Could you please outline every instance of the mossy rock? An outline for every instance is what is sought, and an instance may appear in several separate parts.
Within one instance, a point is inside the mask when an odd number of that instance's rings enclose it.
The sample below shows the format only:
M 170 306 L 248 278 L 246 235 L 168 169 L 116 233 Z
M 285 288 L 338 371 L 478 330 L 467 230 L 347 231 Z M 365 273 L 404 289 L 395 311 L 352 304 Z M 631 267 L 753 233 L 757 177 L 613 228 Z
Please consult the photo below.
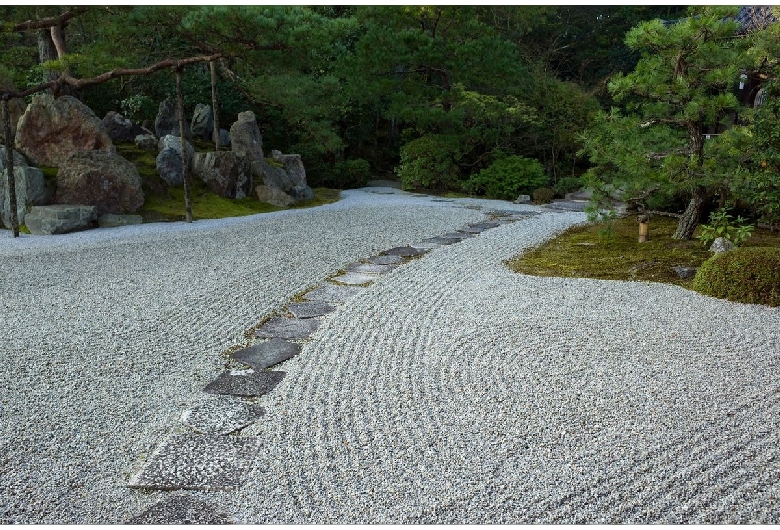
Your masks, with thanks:
M 780 247 L 744 247 L 717 254 L 701 265 L 692 284 L 693 289 L 702 294 L 737 302 L 768 305 L 773 307 L 780 306 Z

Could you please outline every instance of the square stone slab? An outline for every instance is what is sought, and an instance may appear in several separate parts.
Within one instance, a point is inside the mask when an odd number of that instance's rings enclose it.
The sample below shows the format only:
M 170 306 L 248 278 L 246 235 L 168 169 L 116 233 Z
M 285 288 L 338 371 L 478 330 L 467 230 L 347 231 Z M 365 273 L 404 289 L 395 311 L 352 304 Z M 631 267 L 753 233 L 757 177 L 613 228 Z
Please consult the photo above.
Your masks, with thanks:
M 295 318 L 302 319 L 317 317 L 323 316 L 336 310 L 336 307 L 325 302 L 319 301 L 307 301 L 309 302 L 293 303 L 288 304 L 287 309 L 293 314 Z
M 218 378 L 207 385 L 204 389 L 206 393 L 240 396 L 261 396 L 267 394 L 277 386 L 285 376 L 287 372 L 277 371 L 258 371 L 249 370 L 236 374 L 230 371 L 222 373 Z
M 362 285 L 373 282 L 377 279 L 376 275 L 369 275 L 361 273 L 348 272 L 332 278 L 330 278 L 334 281 L 342 283 L 349 285 Z
M 306 339 L 319 327 L 321 320 L 316 318 L 301 319 L 278 317 L 273 317 L 255 331 L 255 337 L 260 338 Z
M 309 292 L 303 296 L 306 300 L 332 302 L 333 303 L 342 303 L 344 302 L 353 296 L 363 291 L 361 287 L 340 286 L 328 283 Z
M 127 487 L 164 490 L 175 490 L 182 489 L 212 491 L 230 490 L 241 486 L 253 464 L 261 442 L 257 437 L 182 434 L 170 436 L 156 448 L 141 470 L 130 479 Z
M 412 257 L 421 255 L 426 253 L 428 251 L 424 250 L 416 249 L 410 246 L 403 247 L 395 247 L 383 252 L 383 254 L 388 255 L 395 255 L 403 257 Z
M 366 262 L 371 264 L 384 265 L 389 265 L 400 264 L 405 261 L 402 256 L 390 255 L 380 255 L 378 256 L 373 256 L 367 259 Z
M 351 272 L 366 274 L 385 274 L 393 270 L 396 266 L 391 265 L 367 264 L 363 263 L 356 263 L 348 266 L 347 270 Z
M 180 421 L 195 432 L 201 434 L 209 434 L 226 435 L 243 428 L 258 420 L 265 414 L 265 410 L 261 407 L 223 396 L 217 396 L 181 413 Z
M 193 524 L 218 525 L 225 524 L 232 524 L 236 522 L 220 512 L 214 504 L 191 495 L 182 494 L 170 497 L 148 507 L 144 512 L 129 519 L 125 524 L 137 525 L 146 524 L 174 524 L 178 525 Z
M 262 370 L 287 360 L 299 354 L 301 350 L 301 345 L 289 342 L 279 338 L 274 338 L 269 341 L 254 345 L 235 352 L 230 355 L 231 358 L 240 362 L 248 365 L 256 370 Z

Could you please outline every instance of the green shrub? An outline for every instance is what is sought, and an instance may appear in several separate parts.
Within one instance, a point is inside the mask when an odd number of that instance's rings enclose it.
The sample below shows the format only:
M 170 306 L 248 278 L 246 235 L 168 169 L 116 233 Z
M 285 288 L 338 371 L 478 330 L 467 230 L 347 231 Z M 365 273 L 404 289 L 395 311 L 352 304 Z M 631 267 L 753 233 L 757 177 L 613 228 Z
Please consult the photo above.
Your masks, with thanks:
M 370 178 L 370 166 L 369 162 L 361 158 L 355 159 L 348 159 L 335 165 L 334 170 L 337 177 L 336 187 L 341 189 L 358 188 L 365 186 Z
M 422 188 L 429 189 L 444 189 L 457 187 L 459 176 L 459 171 L 455 162 L 459 154 L 459 145 L 458 138 L 453 136 L 430 134 L 411 141 L 404 145 L 400 151 L 401 161 L 395 172 L 400 178 L 403 189 L 409 190 Z
M 576 177 L 563 177 L 552 187 L 556 193 L 556 195 L 562 198 L 568 193 L 572 192 L 577 191 L 583 187 L 583 184 L 580 178 Z
M 716 238 L 721 237 L 727 239 L 736 246 L 738 246 L 752 235 L 753 225 L 745 225 L 745 219 L 739 216 L 735 219 L 724 208 L 710 214 L 710 224 L 700 226 L 701 230 L 701 234 L 699 238 L 705 246 L 709 246 Z M 732 225 L 732 220 L 736 223 Z
M 550 188 L 539 188 L 534 190 L 532 194 L 533 202 L 537 204 L 546 204 L 552 202 L 555 196 L 555 191 Z
M 702 294 L 738 302 L 780 306 L 780 247 L 740 247 L 730 251 L 717 254 L 705 262 L 698 270 L 692 285 L 693 289 Z
M 544 173 L 544 168 L 537 160 L 516 156 L 506 156 L 495 161 L 489 166 L 470 178 L 465 184 L 465 191 L 476 194 L 483 194 L 492 199 L 515 200 L 520 193 L 524 194 L 547 183 L 547 178 Z

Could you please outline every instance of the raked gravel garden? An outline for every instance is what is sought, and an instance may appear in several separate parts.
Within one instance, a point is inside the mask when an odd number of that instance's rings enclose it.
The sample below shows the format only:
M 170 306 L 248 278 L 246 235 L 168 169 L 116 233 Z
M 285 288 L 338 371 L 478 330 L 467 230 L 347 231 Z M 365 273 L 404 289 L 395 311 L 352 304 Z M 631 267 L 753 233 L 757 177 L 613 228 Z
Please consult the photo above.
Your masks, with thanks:
M 585 214 L 497 201 L 437 198 L 384 188 L 344 191 L 342 200 L 329 206 L 194 223 L 158 223 L 53 236 L 14 238 L 0 231 L 0 352 L 3 366 L 0 376 L 0 523 L 98 524 L 132 522 L 360 523 L 779 523 L 780 515 L 780 308 L 732 303 L 666 284 L 525 276 L 510 271 L 503 262 L 585 220 Z M 291 318 L 321 288 L 348 290 L 303 338 L 288 340 L 298 346 L 290 358 L 268 368 L 284 374 L 260 397 L 227 396 L 203 390 L 221 377 L 256 377 L 259 372 L 233 358 L 237 351 L 273 340 L 258 337 L 269 318 Z M 208 433 L 197 426 L 197 416 L 229 416 L 239 409 L 253 417 L 230 433 Z M 386 251 L 411 246 L 421 252 L 378 268 Z

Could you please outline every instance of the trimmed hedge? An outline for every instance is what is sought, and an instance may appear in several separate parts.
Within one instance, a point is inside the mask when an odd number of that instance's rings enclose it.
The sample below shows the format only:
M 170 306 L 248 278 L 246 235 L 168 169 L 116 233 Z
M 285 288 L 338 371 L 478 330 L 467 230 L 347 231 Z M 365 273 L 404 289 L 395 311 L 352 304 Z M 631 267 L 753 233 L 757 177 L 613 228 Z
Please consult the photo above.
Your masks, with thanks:
M 780 306 L 780 247 L 739 247 L 729 251 L 718 254 L 707 260 L 698 270 L 692 285 L 693 289 L 702 294 L 737 302 L 768 305 L 769 306 Z

